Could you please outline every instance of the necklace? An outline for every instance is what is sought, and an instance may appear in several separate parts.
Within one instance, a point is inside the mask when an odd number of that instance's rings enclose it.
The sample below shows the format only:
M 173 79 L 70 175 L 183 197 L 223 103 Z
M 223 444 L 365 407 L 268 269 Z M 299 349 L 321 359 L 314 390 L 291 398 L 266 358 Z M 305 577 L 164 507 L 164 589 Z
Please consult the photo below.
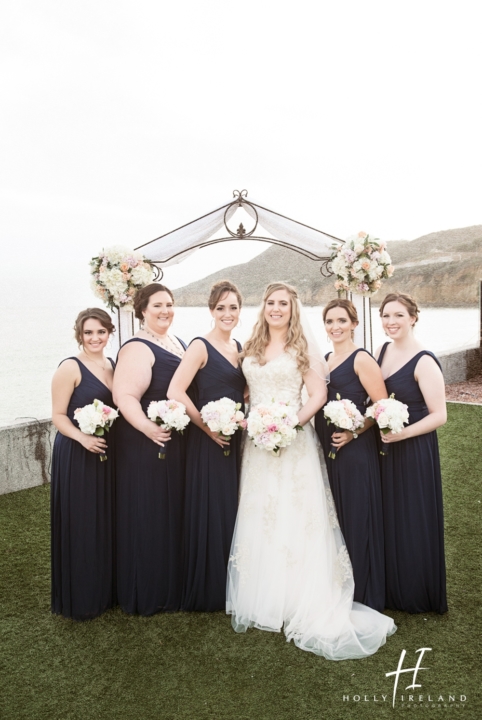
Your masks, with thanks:
M 174 354 L 178 357 L 182 358 L 184 354 L 184 351 L 181 352 L 177 346 L 171 338 L 167 334 L 166 336 L 170 342 L 170 346 L 167 345 L 158 337 L 144 327 L 143 328 L 144 332 L 149 335 L 166 350 L 172 354 Z
M 96 361 L 89 357 L 85 351 L 84 349 L 84 354 L 86 355 L 87 359 L 95 364 L 105 371 L 106 367 L 106 364 L 105 366 L 106 360 L 106 359 L 104 356 L 103 364 L 101 365 Z

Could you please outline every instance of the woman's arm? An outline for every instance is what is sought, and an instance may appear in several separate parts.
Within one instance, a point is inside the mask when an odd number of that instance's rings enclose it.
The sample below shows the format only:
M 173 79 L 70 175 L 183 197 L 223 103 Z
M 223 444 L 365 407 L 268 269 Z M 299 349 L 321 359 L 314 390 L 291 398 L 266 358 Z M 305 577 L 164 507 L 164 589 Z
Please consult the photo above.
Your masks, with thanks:
M 418 383 L 429 412 L 427 416 L 414 424 L 407 426 L 398 434 L 389 433 L 385 435 L 381 434 L 383 442 L 395 442 L 431 432 L 446 423 L 447 417 L 446 408 L 444 379 L 441 370 L 433 358 L 428 355 L 423 355 L 417 363 L 414 374 L 415 378 Z
M 209 435 L 216 443 L 222 447 L 229 444 L 229 442 L 222 440 L 217 434 L 212 432 L 203 422 L 200 413 L 188 395 L 187 390 L 199 369 L 205 366 L 208 358 L 207 350 L 205 344 L 200 340 L 194 340 L 189 346 L 185 353 L 181 362 L 173 376 L 167 392 L 167 397 L 182 403 L 186 406 L 186 410 L 192 422 Z
M 140 400 L 149 386 L 152 378 L 152 366 L 155 360 L 153 353 L 144 343 L 136 342 L 130 342 L 121 348 L 114 375 L 113 392 L 114 401 L 127 421 L 135 428 L 144 434 L 155 443 L 161 446 L 170 439 L 170 431 L 163 430 L 154 422 L 147 417 L 142 408 Z
M 380 368 L 375 360 L 369 353 L 363 352 L 358 352 L 354 361 L 354 370 L 372 402 L 377 402 L 377 401 L 388 397 L 385 385 Z M 347 430 L 342 432 L 336 432 L 332 434 L 332 444 L 339 449 L 354 439 L 352 433 Z M 372 427 L 375 423 L 370 418 L 366 418 L 364 426 L 356 431 L 357 435 L 361 434 Z
M 86 449 L 91 452 L 98 453 L 104 453 L 107 447 L 107 443 L 103 438 L 83 433 L 80 429 L 73 424 L 67 415 L 67 411 L 70 400 L 75 388 L 81 382 L 81 372 L 77 363 L 73 360 L 66 360 L 59 366 L 52 379 L 52 421 L 61 434 L 78 442 Z
M 300 425 L 304 426 L 316 413 L 325 403 L 327 398 L 327 391 L 325 382 L 311 367 L 304 376 L 303 381 L 308 395 L 308 399 L 298 413 Z

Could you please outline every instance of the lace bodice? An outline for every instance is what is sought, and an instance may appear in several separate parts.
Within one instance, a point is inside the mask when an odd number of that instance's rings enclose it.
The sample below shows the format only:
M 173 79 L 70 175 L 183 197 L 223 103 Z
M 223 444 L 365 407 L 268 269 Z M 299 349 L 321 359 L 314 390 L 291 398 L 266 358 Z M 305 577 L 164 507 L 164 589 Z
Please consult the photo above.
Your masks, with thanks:
M 250 391 L 250 402 L 252 406 L 274 400 L 288 402 L 298 409 L 301 407 L 301 394 L 303 382 L 295 357 L 290 352 L 285 352 L 263 365 L 259 365 L 252 356 L 244 359 L 242 367 Z

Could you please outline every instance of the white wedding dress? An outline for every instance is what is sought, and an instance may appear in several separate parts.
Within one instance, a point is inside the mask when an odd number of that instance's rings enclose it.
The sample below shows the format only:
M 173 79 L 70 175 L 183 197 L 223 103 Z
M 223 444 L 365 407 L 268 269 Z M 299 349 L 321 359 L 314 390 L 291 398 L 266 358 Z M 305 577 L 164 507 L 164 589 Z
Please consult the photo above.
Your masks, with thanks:
M 256 446 L 247 438 L 242 456 L 240 500 L 228 569 L 226 609 L 237 632 L 244 632 L 249 627 L 278 632 L 283 628 L 288 641 L 293 640 L 298 647 L 333 660 L 363 658 L 376 652 L 396 629 L 392 619 L 353 600 L 354 584 L 351 565 L 337 517 L 320 444 L 311 423 L 307 423 L 290 446 L 282 449 L 279 458 Z M 249 386 L 251 406 L 274 399 L 286 401 L 301 408 L 302 379 L 294 356 L 286 352 L 262 366 L 249 357 L 244 360 L 243 369 Z

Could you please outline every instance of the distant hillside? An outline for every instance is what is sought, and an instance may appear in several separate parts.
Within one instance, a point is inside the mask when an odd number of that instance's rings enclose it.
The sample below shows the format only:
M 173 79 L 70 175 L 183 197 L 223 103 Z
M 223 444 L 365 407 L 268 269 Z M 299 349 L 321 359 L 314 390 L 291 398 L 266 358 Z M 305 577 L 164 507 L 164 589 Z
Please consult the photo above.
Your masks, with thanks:
M 482 225 L 470 227 L 431 233 L 412 241 L 389 241 L 387 245 L 395 268 L 394 276 L 385 282 L 380 293 L 372 298 L 375 303 L 388 292 L 398 289 L 413 294 L 423 306 L 473 306 L 478 304 L 478 285 L 482 277 Z M 255 305 L 260 302 L 263 289 L 270 281 L 283 280 L 296 286 L 303 304 L 320 305 L 334 297 L 333 279 L 321 276 L 318 263 L 290 250 L 273 245 L 260 255 L 246 263 L 226 268 L 207 277 L 175 291 L 176 303 L 182 306 L 197 306 L 205 304 L 212 284 L 219 279 L 228 278 L 238 285 L 245 299 L 245 305 Z

